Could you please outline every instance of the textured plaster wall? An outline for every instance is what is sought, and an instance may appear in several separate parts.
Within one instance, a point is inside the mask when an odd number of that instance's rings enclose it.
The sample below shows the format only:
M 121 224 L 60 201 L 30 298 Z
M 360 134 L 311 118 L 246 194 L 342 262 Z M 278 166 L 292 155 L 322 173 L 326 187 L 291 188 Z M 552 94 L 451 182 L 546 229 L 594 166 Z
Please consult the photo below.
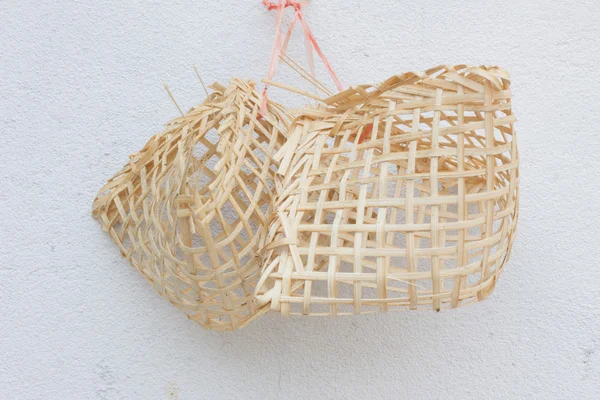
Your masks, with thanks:
M 180 104 L 186 109 L 205 96 L 191 68 L 196 64 L 205 81 L 226 82 L 232 75 L 259 80 L 265 74 L 274 26 L 274 15 L 263 10 L 258 1 L 112 1 L 2 0 L 0 10 L 0 399 L 263 399 L 354 398 L 469 399 L 597 399 L 600 386 L 600 131 L 600 85 L 597 71 L 600 64 L 600 4 L 596 1 L 473 1 L 313 0 L 305 12 L 321 45 L 345 84 L 382 80 L 395 73 L 446 63 L 500 64 L 511 71 L 522 162 L 521 218 L 518 238 L 506 271 L 489 301 L 451 312 L 402 313 L 333 319 L 286 319 L 270 314 L 238 332 L 219 334 L 204 331 L 156 294 L 125 260 L 90 216 L 91 202 L 98 188 L 176 112 L 161 84 L 167 82 Z M 298 36 L 291 44 L 292 57 L 303 61 L 303 43 Z M 274 89 L 272 95 L 294 106 L 297 99 Z M 297 83 L 290 71 L 282 68 L 277 80 Z

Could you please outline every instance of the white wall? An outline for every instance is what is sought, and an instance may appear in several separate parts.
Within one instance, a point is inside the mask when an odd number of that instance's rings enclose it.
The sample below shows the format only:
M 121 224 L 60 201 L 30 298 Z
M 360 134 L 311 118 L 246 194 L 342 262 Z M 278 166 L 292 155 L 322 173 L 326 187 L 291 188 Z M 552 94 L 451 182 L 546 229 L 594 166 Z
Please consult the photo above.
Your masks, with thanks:
M 205 97 L 191 67 L 195 63 L 206 81 L 226 82 L 232 75 L 258 80 L 265 75 L 274 27 L 274 14 L 265 11 L 257 1 L 185 1 L 141 0 L 115 1 L 5 0 L 0 3 L 0 203 L 0 399 L 255 399 L 312 398 L 597 399 L 600 386 L 600 162 L 599 3 L 595 1 L 469 1 L 313 0 L 305 12 L 318 40 L 345 84 L 383 80 L 392 74 L 447 63 L 498 64 L 511 71 L 522 161 L 521 217 L 517 241 L 509 264 L 489 301 L 451 312 L 394 313 L 372 316 L 328 319 L 265 317 L 238 332 L 219 334 L 204 331 L 160 297 L 124 259 L 90 215 L 91 202 L 100 186 L 176 112 L 161 85 L 168 82 L 179 103 L 187 108 Z M 303 60 L 303 46 L 299 36 L 291 43 L 293 58 Z M 276 80 L 297 83 L 288 70 L 282 69 Z M 296 99 L 274 90 L 271 95 L 292 103 Z

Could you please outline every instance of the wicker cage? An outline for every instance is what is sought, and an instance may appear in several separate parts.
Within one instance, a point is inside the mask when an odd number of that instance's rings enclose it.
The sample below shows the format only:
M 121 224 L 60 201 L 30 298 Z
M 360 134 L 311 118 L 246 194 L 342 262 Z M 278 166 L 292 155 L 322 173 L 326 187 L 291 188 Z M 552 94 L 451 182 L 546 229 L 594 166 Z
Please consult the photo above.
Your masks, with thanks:
M 165 131 L 153 137 L 140 152 L 131 156 L 130 162 L 101 189 L 93 205 L 93 214 L 118 245 L 122 253 L 162 295 L 191 318 L 207 328 L 222 330 L 239 328 L 267 308 L 257 303 L 254 294 L 260 268 L 255 257 L 272 203 L 276 167 L 272 163 L 272 157 L 285 142 L 289 125 L 288 114 L 277 104 L 269 102 L 265 118 L 257 117 L 262 98 L 253 85 L 234 79 L 227 88 L 217 84 L 210 86 L 215 91 L 202 103 L 168 124 Z
M 435 67 L 423 73 L 408 73 L 391 77 L 380 85 L 355 86 L 325 100 L 326 106 L 305 109 L 292 125 L 279 168 L 282 183 L 261 255 L 263 261 L 262 276 L 257 289 L 260 298 L 284 315 L 337 315 L 383 311 L 390 309 L 451 308 L 486 298 L 492 290 L 509 256 L 515 234 L 518 212 L 518 160 L 508 74 L 497 67 L 472 67 L 458 65 Z
M 339 315 L 385 311 L 389 309 L 452 308 L 488 298 L 510 254 L 518 218 L 518 157 L 508 74 L 498 67 L 439 66 L 421 73 L 398 74 L 378 85 L 358 85 L 323 100 L 323 104 L 292 113 L 269 100 L 264 117 L 258 113 L 264 96 L 256 92 L 253 84 L 234 79 L 228 88 L 214 83 L 213 92 L 204 102 L 170 123 L 164 132 L 155 136 L 101 190 L 93 205 L 93 213 L 127 258 L 163 296 L 204 327 L 217 330 L 238 329 L 269 309 L 285 315 Z

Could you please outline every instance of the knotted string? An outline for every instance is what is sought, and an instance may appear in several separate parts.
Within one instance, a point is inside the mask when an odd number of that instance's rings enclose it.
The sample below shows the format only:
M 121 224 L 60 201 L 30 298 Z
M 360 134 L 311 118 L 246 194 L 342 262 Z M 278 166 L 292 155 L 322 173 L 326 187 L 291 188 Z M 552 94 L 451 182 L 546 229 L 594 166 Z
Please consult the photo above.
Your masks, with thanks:
M 293 29 L 295 25 L 296 21 L 300 21 L 304 32 L 305 46 L 307 56 L 307 60 L 311 74 L 314 79 L 315 73 L 314 68 L 313 49 L 316 51 L 332 78 L 339 91 L 343 91 L 343 86 L 323 53 L 318 45 L 314 36 L 311 31 L 303 13 L 302 6 L 305 4 L 295 0 L 280 0 L 273 2 L 266 0 L 262 0 L 262 4 L 270 11 L 277 10 L 276 34 L 272 49 L 267 76 L 267 80 L 271 80 L 275 74 L 280 56 L 286 49 Z M 292 7 L 294 10 L 294 15 L 283 41 L 282 38 L 283 33 L 281 27 L 285 8 Z M 267 110 L 268 90 L 268 84 L 264 85 L 260 116 L 264 116 Z

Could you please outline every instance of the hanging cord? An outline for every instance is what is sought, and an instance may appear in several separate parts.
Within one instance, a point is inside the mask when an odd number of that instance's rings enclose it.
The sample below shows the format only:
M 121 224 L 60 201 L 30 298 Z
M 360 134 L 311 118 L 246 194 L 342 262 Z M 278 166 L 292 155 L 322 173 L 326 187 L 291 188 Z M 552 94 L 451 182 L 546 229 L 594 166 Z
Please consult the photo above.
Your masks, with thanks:
M 305 46 L 307 56 L 307 60 L 311 75 L 314 79 L 315 73 L 314 68 L 313 49 L 316 51 L 332 78 L 339 91 L 343 91 L 343 86 L 323 53 L 317 43 L 315 38 L 310 29 L 303 13 L 302 6 L 305 4 L 294 0 L 279 0 L 276 2 L 262 0 L 262 4 L 270 11 L 277 10 L 276 35 L 273 44 L 267 76 L 267 81 L 271 81 L 276 71 L 279 62 L 279 58 L 284 55 L 296 21 L 300 21 L 304 32 Z M 282 40 L 283 33 L 281 27 L 285 8 L 292 7 L 294 10 L 294 16 L 289 26 L 284 40 Z M 268 84 L 265 84 L 260 112 L 260 116 L 264 116 L 267 110 L 268 92 Z

